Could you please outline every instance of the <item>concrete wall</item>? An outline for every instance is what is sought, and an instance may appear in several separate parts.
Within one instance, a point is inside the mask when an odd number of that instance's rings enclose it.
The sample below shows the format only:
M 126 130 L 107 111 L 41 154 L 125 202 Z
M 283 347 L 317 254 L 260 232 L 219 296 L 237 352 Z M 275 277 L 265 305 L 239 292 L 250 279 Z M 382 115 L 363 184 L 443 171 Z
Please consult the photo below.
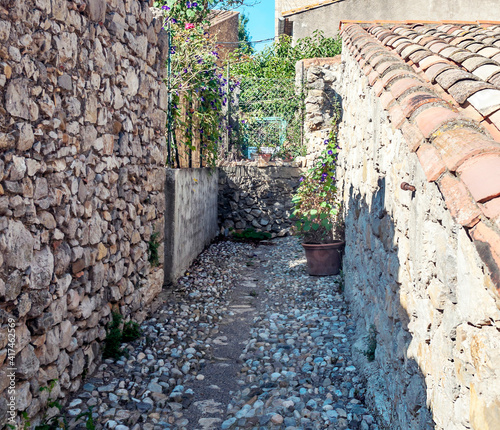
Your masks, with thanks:
M 304 169 L 296 167 L 281 167 L 229 166 L 220 168 L 219 193 L 219 222 L 223 230 L 231 228 L 236 229 L 252 228 L 258 231 L 270 232 L 273 237 L 288 235 L 291 225 L 290 216 L 292 205 L 291 201 L 292 195 L 298 186 L 300 176 L 304 173 Z
M 359 20 L 363 21 L 380 20 L 475 20 L 491 20 L 500 21 L 500 8 L 497 0 L 446 0 L 440 1 L 430 0 L 402 0 L 398 1 L 378 0 L 345 0 L 293 15 L 288 17 L 293 23 L 294 39 L 310 36 L 317 29 L 323 30 L 326 36 L 333 36 L 337 34 L 340 20 Z M 311 4 L 316 2 L 306 0 L 305 4 Z
M 166 200 L 165 223 L 165 282 L 175 282 L 218 233 L 217 215 L 218 171 L 207 168 L 202 169 L 166 169 L 166 175 L 165 196 Z
M 148 242 L 154 229 L 163 232 L 165 140 L 162 133 L 165 123 L 165 89 L 162 81 L 167 38 L 160 21 L 154 20 L 147 3 L 134 0 L 91 0 L 85 2 L 86 8 L 78 8 L 78 3 L 61 0 L 0 0 L 0 425 L 7 419 L 8 368 L 17 366 L 14 424 L 20 427 L 21 413 L 26 411 L 34 426 L 47 405 L 47 397 L 39 388 L 48 386 L 50 380 L 58 380 L 52 394 L 63 398 L 81 387 L 82 375 L 93 373 L 101 358 L 100 343 L 106 336 L 106 326 L 113 308 L 127 319 L 142 320 L 163 283 L 163 267 L 151 267 L 148 258 Z M 7 358 L 9 318 L 15 321 L 15 366 Z
M 391 429 L 462 429 L 494 430 L 500 427 L 500 301 L 487 270 L 471 240 L 462 227 L 454 222 L 436 185 L 428 183 L 417 156 L 409 151 L 401 132 L 392 128 L 386 114 L 356 62 L 345 48 L 342 63 L 332 69 L 329 65 L 308 75 L 314 85 L 313 75 L 338 93 L 342 100 L 343 113 L 339 131 L 340 154 L 338 174 L 345 209 L 346 245 L 344 261 L 345 295 L 357 324 L 356 331 L 357 341 L 353 350 L 356 363 L 367 379 L 367 399 L 378 412 L 385 426 Z M 371 326 L 376 330 L 375 361 L 369 362 L 363 353 L 367 349 Z M 416 192 L 404 191 L 399 187 L 403 181 L 416 186 Z M 314 133 L 307 136 L 315 152 L 318 143 Z M 333 73 L 338 78 L 325 83 L 324 75 Z

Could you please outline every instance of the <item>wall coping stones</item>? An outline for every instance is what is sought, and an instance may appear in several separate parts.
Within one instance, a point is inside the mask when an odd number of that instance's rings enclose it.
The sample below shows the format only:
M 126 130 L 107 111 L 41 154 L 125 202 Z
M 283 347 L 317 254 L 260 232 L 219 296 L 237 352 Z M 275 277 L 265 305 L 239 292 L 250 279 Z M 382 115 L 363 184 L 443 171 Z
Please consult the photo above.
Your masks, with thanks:
M 428 180 L 437 184 L 455 221 L 469 230 L 477 224 L 488 225 L 489 238 L 485 239 L 485 228 L 476 229 L 477 243 L 482 250 L 480 254 L 496 282 L 495 287 L 500 295 L 500 225 L 500 217 L 490 218 L 492 211 L 482 209 L 500 195 L 500 139 L 500 93 L 491 80 L 499 73 L 490 67 L 499 64 L 483 53 L 491 56 L 495 54 L 484 40 L 496 26 L 477 23 L 455 23 L 451 26 L 438 23 L 382 23 L 344 23 L 341 34 L 350 52 L 368 77 L 368 83 L 380 99 L 383 108 L 388 111 L 393 127 L 402 131 L 412 152 L 416 152 Z M 443 93 L 439 96 L 429 86 L 434 83 Z M 450 100 L 457 103 L 451 106 Z

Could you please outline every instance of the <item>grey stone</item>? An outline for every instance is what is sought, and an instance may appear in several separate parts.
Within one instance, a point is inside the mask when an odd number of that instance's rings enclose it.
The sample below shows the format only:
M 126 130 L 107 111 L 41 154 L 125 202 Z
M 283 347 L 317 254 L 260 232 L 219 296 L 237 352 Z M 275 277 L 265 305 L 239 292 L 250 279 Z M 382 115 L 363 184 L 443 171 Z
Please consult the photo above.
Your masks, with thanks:
M 8 229 L 5 237 L 6 241 L 6 245 L 5 261 L 8 266 L 20 269 L 26 269 L 32 263 L 34 246 L 35 242 L 31 234 L 21 222 L 10 220 Z
M 53 255 L 48 247 L 43 247 L 40 251 L 36 251 L 34 254 L 31 267 L 30 284 L 31 289 L 42 289 L 49 286 L 51 282 L 54 271 L 54 259 Z
M 33 377 L 37 372 L 39 368 L 40 364 L 38 359 L 35 354 L 34 349 L 32 345 L 27 345 L 24 349 L 17 354 L 15 362 L 17 368 L 16 373 L 21 379 L 29 379 Z
M 58 77 L 58 83 L 59 87 L 67 91 L 72 91 L 73 88 L 72 81 L 71 77 L 67 74 L 64 74 Z
M 12 116 L 28 120 L 30 119 L 29 101 L 28 86 L 28 80 L 21 78 L 12 80 L 8 85 L 5 95 L 5 108 Z

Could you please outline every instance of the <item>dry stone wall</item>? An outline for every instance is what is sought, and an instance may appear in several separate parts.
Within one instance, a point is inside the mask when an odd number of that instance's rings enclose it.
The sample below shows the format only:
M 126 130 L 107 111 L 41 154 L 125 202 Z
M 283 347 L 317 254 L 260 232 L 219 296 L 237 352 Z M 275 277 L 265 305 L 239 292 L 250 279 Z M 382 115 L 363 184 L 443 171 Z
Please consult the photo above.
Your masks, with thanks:
M 228 229 L 243 230 L 249 228 L 259 231 L 270 232 L 274 237 L 289 235 L 291 224 L 290 217 L 292 205 L 291 200 L 293 192 L 298 187 L 300 177 L 305 170 L 298 167 L 258 167 L 241 165 L 243 166 L 229 166 L 219 168 L 219 221 L 223 235 Z
M 357 366 L 362 368 L 368 382 L 368 398 L 379 413 L 384 425 L 392 429 L 500 429 L 500 301 L 487 270 L 471 240 L 462 227 L 454 222 L 436 185 L 428 182 L 416 155 L 410 152 L 401 132 L 392 128 L 385 112 L 355 60 L 345 48 L 341 64 L 333 71 L 339 77 L 330 86 L 342 98 L 342 119 L 339 132 L 340 153 L 338 174 L 345 209 L 346 245 L 344 261 L 345 295 L 356 319 L 358 340 L 354 348 Z M 321 137 L 320 128 L 308 136 L 313 154 Z M 366 356 L 370 347 L 370 339 L 375 340 L 375 359 L 370 363 Z M 310 75 L 319 77 L 332 71 L 329 65 L 321 68 Z M 400 186 L 404 182 L 414 185 L 417 191 L 403 191 Z
M 47 404 L 47 395 L 39 389 L 56 379 L 53 395 L 63 397 L 65 393 L 79 389 L 83 375 L 93 371 L 100 356 L 99 342 L 106 337 L 105 327 L 113 307 L 127 318 L 143 320 L 146 308 L 164 284 L 162 266 L 152 268 L 148 261 L 148 242 L 153 231 L 163 232 L 165 144 L 162 131 L 165 123 L 165 91 L 161 83 L 167 41 L 160 21 L 153 19 L 148 2 L 133 0 L 0 0 L 0 404 L 0 423 L 11 417 L 6 398 L 9 384 L 7 367 L 17 367 L 16 378 L 15 410 L 35 417 Z M 15 321 L 14 354 L 7 350 L 9 321 Z

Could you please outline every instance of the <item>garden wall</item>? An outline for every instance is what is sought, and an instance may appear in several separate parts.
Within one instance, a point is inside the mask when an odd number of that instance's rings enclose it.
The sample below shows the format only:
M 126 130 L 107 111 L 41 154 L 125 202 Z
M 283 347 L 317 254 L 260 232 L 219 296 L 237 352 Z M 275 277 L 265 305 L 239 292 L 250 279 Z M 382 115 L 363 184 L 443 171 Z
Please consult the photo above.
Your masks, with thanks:
M 53 394 L 61 396 L 79 389 L 83 375 L 93 372 L 100 357 L 100 343 L 106 336 L 105 328 L 113 308 L 129 319 L 142 320 L 151 302 L 163 285 L 162 248 L 159 267 L 151 267 L 148 258 L 148 242 L 153 231 L 163 232 L 165 161 L 165 91 L 161 82 L 167 45 L 161 22 L 153 19 L 147 2 L 132 0 L 89 0 L 85 2 L 60 0 L 0 0 L 0 366 L 0 424 L 24 410 L 32 418 L 47 405 L 47 393 L 39 389 L 57 379 Z M 7 374 L 10 367 L 16 367 L 15 408 L 8 407 L 6 398 L 10 381 Z M 16 326 L 13 354 L 8 340 L 9 320 Z
M 219 186 L 219 223 L 222 229 L 222 234 L 227 229 L 243 230 L 248 228 L 271 233 L 273 237 L 288 235 L 292 224 L 290 218 L 292 205 L 291 200 L 294 190 L 298 187 L 300 177 L 305 170 L 297 167 L 284 167 L 272 166 L 266 167 L 244 166 L 229 166 L 219 168 L 220 173 Z
M 207 168 L 197 169 L 167 169 L 167 174 L 165 192 L 166 201 L 165 222 L 165 282 L 175 282 L 218 233 L 217 214 L 218 179 L 218 170 Z
M 322 67 L 320 62 L 306 69 L 309 85 L 329 86 L 342 98 L 342 118 L 339 134 L 340 152 L 338 174 L 345 211 L 346 245 L 343 269 L 345 276 L 345 295 L 357 323 L 355 349 L 356 365 L 361 368 L 368 381 L 366 398 L 378 412 L 384 425 L 392 429 L 492 429 L 500 427 L 499 409 L 500 405 L 500 300 L 489 272 L 465 229 L 453 219 L 436 184 L 428 182 L 418 157 L 410 151 L 401 131 L 393 127 L 381 104 L 353 56 L 344 48 L 342 62 L 332 69 L 331 64 Z M 329 125 L 322 125 L 308 134 L 311 153 L 317 151 L 320 142 L 329 132 Z M 376 340 L 375 359 L 370 363 L 365 355 L 370 348 L 370 338 Z M 400 189 L 404 181 L 416 187 L 414 192 Z M 323 78 L 332 73 L 337 76 L 336 80 Z M 318 105 L 328 105 L 327 100 L 318 100 Z

